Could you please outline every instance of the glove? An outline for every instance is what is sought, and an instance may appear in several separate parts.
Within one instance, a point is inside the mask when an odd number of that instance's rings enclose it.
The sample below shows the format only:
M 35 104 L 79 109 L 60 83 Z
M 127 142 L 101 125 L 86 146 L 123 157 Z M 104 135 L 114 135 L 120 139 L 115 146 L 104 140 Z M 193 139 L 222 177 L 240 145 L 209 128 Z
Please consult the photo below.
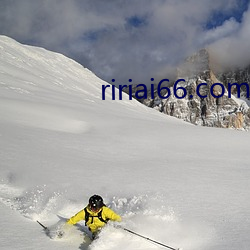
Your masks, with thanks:
M 57 238 L 62 238 L 65 233 L 64 231 L 60 230 L 56 232 L 57 236 Z
M 123 227 L 119 224 L 114 224 L 113 226 L 117 229 L 123 229 Z
M 71 227 L 72 226 L 66 223 L 65 224 L 58 226 L 57 230 L 56 231 L 56 237 L 58 238 L 62 238 L 65 234 Z

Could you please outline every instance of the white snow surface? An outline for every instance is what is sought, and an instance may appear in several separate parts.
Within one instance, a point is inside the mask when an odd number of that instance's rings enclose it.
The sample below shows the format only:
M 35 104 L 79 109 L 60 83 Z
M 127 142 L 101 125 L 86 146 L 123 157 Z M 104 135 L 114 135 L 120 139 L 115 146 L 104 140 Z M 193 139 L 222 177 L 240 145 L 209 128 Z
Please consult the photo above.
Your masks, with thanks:
M 250 136 L 248 132 L 211 128 L 197 127 L 160 113 L 144 106 L 123 94 L 123 101 L 111 100 L 111 87 L 105 101 L 101 98 L 102 84 L 107 84 L 81 65 L 62 55 L 40 48 L 22 45 L 8 37 L 0 36 L 0 202 L 1 221 L 0 249 L 41 249 L 138 250 L 165 249 L 163 247 L 114 227 L 111 223 L 103 229 L 98 239 L 91 243 L 85 233 L 84 221 L 66 230 L 62 239 L 48 237 L 36 221 L 37 219 L 53 230 L 58 225 L 63 225 L 64 221 L 59 219 L 58 215 L 65 218 L 72 216 L 86 205 L 90 196 L 94 194 L 102 195 L 106 204 L 123 217 L 122 226 L 166 245 L 185 250 L 250 250 L 250 181 L 249 148 Z

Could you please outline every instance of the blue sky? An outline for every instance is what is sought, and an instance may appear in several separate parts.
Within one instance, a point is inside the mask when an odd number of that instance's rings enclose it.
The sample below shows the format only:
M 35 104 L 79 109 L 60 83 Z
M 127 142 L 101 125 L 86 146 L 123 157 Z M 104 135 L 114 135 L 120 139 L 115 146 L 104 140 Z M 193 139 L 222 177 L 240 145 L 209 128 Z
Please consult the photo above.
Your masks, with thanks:
M 237 22 L 241 23 L 244 12 L 246 12 L 248 8 L 249 0 L 239 0 L 237 3 L 237 7 L 233 9 L 232 10 L 232 11 L 228 13 L 224 13 L 223 10 L 217 10 L 213 12 L 212 11 L 211 17 L 208 21 L 206 25 L 206 28 L 209 29 L 216 28 L 216 27 L 221 25 L 227 20 L 233 17 Z
M 185 58 L 200 49 L 206 47 L 210 48 L 214 55 L 225 64 L 233 62 L 237 65 L 250 63 L 250 56 L 245 52 L 250 50 L 250 30 L 250 19 L 249 0 L 154 0 L 70 0 L 52 0 L 36 1 L 30 0 L 14 1 L 0 0 L 0 33 L 11 37 L 21 42 L 39 46 L 62 53 L 76 60 L 102 78 L 110 82 L 115 78 L 117 84 L 127 83 L 128 79 L 133 79 L 133 83 L 149 83 L 152 76 L 155 81 L 170 77 L 171 71 Z

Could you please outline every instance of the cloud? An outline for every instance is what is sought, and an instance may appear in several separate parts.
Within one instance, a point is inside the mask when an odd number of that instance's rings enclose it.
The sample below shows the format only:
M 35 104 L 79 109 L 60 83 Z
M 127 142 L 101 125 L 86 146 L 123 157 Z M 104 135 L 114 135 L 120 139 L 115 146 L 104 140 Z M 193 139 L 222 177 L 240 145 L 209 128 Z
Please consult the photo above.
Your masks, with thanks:
M 201 48 L 213 44 L 214 51 L 220 51 L 223 44 L 230 48 L 238 43 L 232 34 L 239 34 L 242 39 L 248 37 L 250 33 L 247 29 L 247 12 L 241 24 L 233 16 L 234 11 L 239 9 L 238 0 L 203 0 L 199 1 L 195 0 L 152 0 L 115 0 L 74 0 L 70 1 L 64 0 L 51 0 L 37 1 L 29 0 L 15 1 L 1 0 L 0 5 L 0 33 L 10 36 L 22 42 L 37 45 L 63 53 L 70 57 L 75 59 L 104 79 L 110 81 L 115 78 L 117 83 L 127 83 L 128 79 L 132 78 L 134 83 L 149 83 L 151 77 L 159 79 L 168 77 L 169 71 L 184 58 Z M 221 13 L 228 17 L 223 23 L 207 31 L 206 25 L 214 17 L 213 13 Z
M 250 8 L 243 14 L 242 22 L 235 24 L 236 29 L 232 28 L 232 32 L 227 32 L 226 31 L 227 35 L 221 39 L 216 40 L 210 44 L 210 50 L 218 63 L 227 67 L 243 67 L 250 64 L 250 58 L 249 54 L 250 48 Z M 227 24 L 224 24 L 220 29 L 224 31 L 228 29 Z
M 218 26 L 215 28 L 205 31 L 203 35 L 200 40 L 201 44 L 210 44 L 214 42 L 218 41 L 226 37 L 230 36 L 238 31 L 240 27 L 240 25 L 233 17 L 228 20 L 224 21 L 224 23 L 220 26 Z

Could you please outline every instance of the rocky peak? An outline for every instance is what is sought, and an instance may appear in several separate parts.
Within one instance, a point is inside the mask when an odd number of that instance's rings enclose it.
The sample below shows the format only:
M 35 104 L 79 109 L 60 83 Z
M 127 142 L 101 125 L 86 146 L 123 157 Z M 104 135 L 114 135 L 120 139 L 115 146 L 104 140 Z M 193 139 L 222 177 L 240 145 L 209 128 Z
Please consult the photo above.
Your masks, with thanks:
M 177 78 L 179 79 L 185 77 L 192 77 L 200 75 L 206 73 L 206 71 L 210 69 L 210 62 L 209 53 L 207 49 L 202 49 L 193 55 L 187 58 L 177 69 Z
M 162 99 L 157 96 L 154 100 L 150 99 L 143 100 L 143 103 L 148 106 L 152 107 L 168 115 L 174 116 L 197 125 L 239 129 L 248 129 L 250 126 L 250 111 L 247 100 L 238 99 L 233 95 L 230 99 L 228 96 L 228 82 L 232 83 L 236 82 L 240 84 L 244 82 L 250 83 L 250 66 L 244 69 L 238 69 L 225 72 L 215 72 L 213 69 L 212 61 L 208 50 L 204 49 L 187 58 L 184 63 L 179 66 L 177 70 L 177 79 L 185 79 L 185 82 L 178 84 L 178 87 L 184 87 L 187 91 L 187 95 L 181 99 L 176 98 L 173 94 L 173 87 L 170 88 L 172 95 L 166 99 Z M 211 93 L 209 89 L 213 89 L 213 94 L 217 96 L 222 93 L 222 87 L 218 85 L 212 88 L 214 83 L 219 83 L 223 85 L 225 92 L 223 96 L 219 98 L 215 98 Z M 200 86 L 199 93 L 207 98 L 201 98 L 197 93 L 197 88 L 202 82 L 207 84 Z M 246 96 L 246 87 L 241 87 L 241 96 Z M 232 94 L 236 94 L 237 88 L 232 90 Z

